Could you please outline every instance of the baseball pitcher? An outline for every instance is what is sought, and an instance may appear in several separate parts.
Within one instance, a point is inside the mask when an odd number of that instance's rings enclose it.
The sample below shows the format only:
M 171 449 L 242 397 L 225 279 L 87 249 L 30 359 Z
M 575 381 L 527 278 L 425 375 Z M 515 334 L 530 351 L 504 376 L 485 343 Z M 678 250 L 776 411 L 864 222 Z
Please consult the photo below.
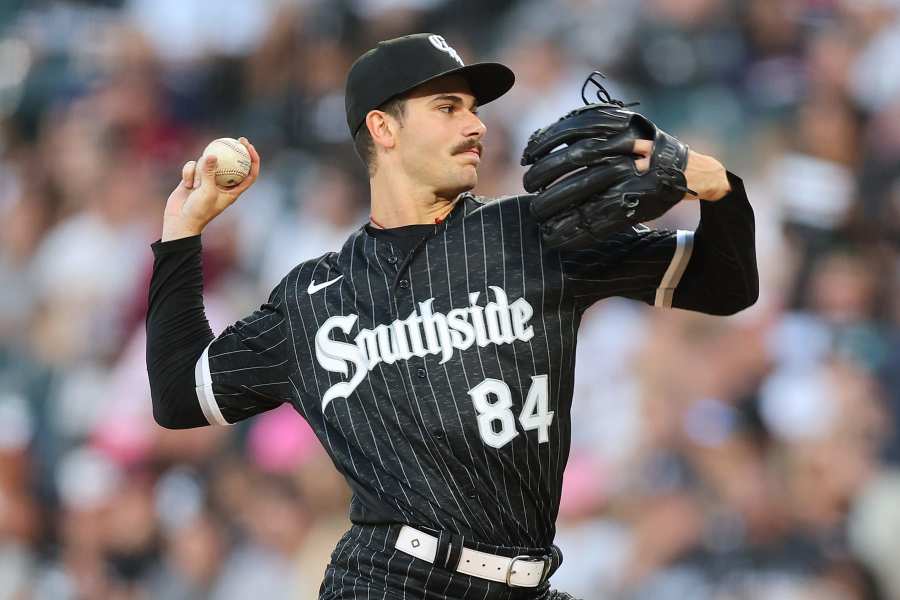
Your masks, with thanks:
M 575 346 L 584 310 L 601 299 L 620 295 L 650 304 L 728 316 L 755 303 L 758 293 L 753 214 L 741 181 L 712 157 L 697 153 L 599 89 L 598 98 L 533 134 L 522 154 L 527 194 L 491 199 L 473 195 L 486 132 L 477 110 L 510 90 L 515 75 L 498 63 L 466 64 L 441 35 L 417 34 L 381 42 L 354 62 L 346 83 L 346 118 L 354 143 L 369 172 L 372 216 L 336 250 L 299 264 L 285 276 L 258 310 L 214 335 L 206 321 L 202 297 L 201 238 L 203 227 L 240 196 L 258 176 L 260 157 L 251 144 L 242 138 L 252 160 L 250 175 L 235 189 L 216 186 L 214 159 L 185 164 L 181 182 L 168 199 L 161 240 L 152 245 L 155 261 L 147 320 L 147 358 L 155 420 L 165 428 L 227 426 L 287 402 L 309 423 L 353 491 L 350 529 L 337 543 L 320 589 L 320 599 L 564 599 L 548 582 L 563 559 L 553 542 L 563 474 L 569 453 Z M 685 198 L 699 198 L 701 221 L 696 231 L 660 231 L 642 226 Z

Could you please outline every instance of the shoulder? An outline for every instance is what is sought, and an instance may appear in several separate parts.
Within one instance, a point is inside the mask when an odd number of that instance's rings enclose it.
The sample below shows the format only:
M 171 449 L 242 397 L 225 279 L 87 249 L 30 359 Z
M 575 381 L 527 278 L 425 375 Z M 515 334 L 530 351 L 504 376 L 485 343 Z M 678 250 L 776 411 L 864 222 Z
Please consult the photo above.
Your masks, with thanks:
M 514 207 L 522 209 L 522 212 L 530 217 L 530 205 L 534 195 L 532 194 L 507 195 L 496 197 L 481 196 L 466 192 L 463 199 L 466 207 L 466 215 L 482 212 L 502 212 Z
M 272 291 L 272 296 L 279 296 L 283 295 L 292 296 L 301 286 L 304 290 L 311 281 L 329 277 L 329 273 L 337 272 L 338 252 L 328 252 L 319 256 L 301 262 L 287 273 Z
M 520 249 L 527 248 L 541 251 L 540 234 L 540 225 L 531 213 L 531 203 L 534 196 L 530 194 L 496 196 L 494 197 L 478 196 L 472 195 L 466 198 L 466 212 L 462 223 L 465 231 L 469 234 L 494 236 L 512 249 Z
M 493 197 L 487 196 L 477 195 L 470 192 L 466 192 L 462 194 L 462 199 L 466 202 L 467 208 L 477 209 L 482 207 L 499 204 L 522 203 L 529 204 L 535 195 L 526 193 L 511 195 L 506 195 Z

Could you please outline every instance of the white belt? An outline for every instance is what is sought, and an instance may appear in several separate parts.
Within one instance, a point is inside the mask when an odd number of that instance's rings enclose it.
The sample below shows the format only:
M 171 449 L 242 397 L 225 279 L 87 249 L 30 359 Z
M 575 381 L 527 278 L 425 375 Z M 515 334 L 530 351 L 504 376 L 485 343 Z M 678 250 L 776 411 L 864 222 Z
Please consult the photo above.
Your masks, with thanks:
M 506 584 L 512 587 L 536 587 L 542 584 L 551 566 L 551 558 L 537 558 L 525 555 L 511 558 L 463 548 L 458 565 L 455 570 L 461 573 Z M 438 538 L 409 526 L 403 525 L 400 531 L 395 548 L 405 553 L 434 564 L 438 546 Z

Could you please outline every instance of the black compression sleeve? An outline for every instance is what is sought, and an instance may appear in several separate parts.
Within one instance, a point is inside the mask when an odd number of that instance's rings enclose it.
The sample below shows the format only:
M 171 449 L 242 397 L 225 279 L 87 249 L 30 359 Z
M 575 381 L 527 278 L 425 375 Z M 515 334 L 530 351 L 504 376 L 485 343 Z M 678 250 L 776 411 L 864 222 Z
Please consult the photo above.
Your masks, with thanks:
M 740 178 L 729 172 L 728 177 L 733 191 L 717 202 L 701 201 L 701 221 L 695 232 L 691 258 L 673 297 L 673 306 L 719 315 L 730 315 L 756 303 L 759 283 L 755 247 L 755 227 L 753 211 Z
M 146 322 L 147 334 L 146 357 L 154 416 L 157 423 L 166 428 L 179 429 L 204 426 L 209 424 L 201 409 L 195 390 L 194 367 L 206 346 L 215 338 L 205 315 L 202 294 L 203 284 L 201 258 L 201 242 L 200 235 L 166 242 L 158 241 L 151 246 L 154 253 L 154 267 L 149 289 L 149 304 Z

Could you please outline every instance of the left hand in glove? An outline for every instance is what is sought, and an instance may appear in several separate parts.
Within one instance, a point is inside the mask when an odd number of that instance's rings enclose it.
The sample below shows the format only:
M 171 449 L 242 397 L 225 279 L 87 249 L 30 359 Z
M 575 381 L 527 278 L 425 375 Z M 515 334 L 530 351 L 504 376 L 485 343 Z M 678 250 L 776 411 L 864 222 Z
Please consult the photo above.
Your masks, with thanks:
M 643 116 L 616 105 L 601 103 L 588 105 L 571 112 L 555 123 L 533 133 L 523 153 L 522 164 L 531 166 L 524 176 L 524 189 L 535 194 L 531 206 L 532 214 L 542 225 L 542 232 L 546 246 L 561 248 L 586 247 L 612 233 L 659 217 L 691 191 L 684 173 L 689 161 L 689 148 L 675 137 L 664 132 Z M 633 158 L 635 151 L 648 150 L 641 140 L 652 141 L 646 171 L 641 171 Z

